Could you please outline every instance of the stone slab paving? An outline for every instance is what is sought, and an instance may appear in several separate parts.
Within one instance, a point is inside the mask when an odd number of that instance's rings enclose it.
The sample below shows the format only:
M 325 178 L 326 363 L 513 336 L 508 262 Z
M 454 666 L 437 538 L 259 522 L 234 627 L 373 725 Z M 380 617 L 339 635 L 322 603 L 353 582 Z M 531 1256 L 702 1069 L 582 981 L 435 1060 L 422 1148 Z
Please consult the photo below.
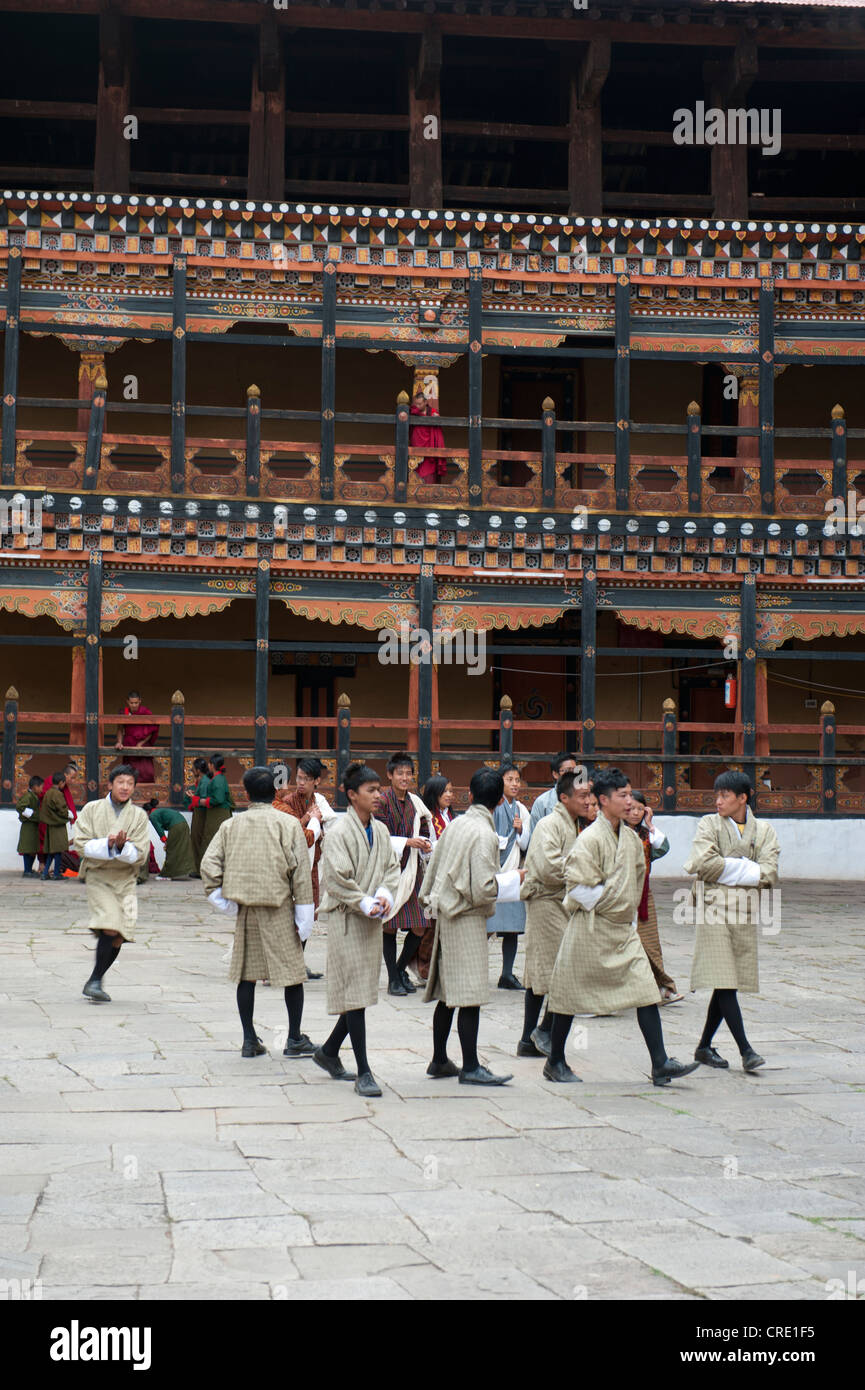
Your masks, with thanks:
M 0 873 L 0 1280 L 40 1280 L 43 1299 L 470 1299 L 821 1300 L 829 1279 L 865 1279 L 865 930 L 856 886 L 784 882 L 781 930 L 761 939 L 761 996 L 743 999 L 747 1031 L 768 1065 L 753 1078 L 742 1074 L 730 1037 L 720 1038 L 730 1072 L 702 1070 L 662 1092 L 648 1084 L 646 1055 L 632 1015 L 578 1020 L 570 1057 L 584 1084 L 560 1089 L 543 1082 L 538 1061 L 515 1058 L 523 995 L 495 990 L 482 1015 L 481 1054 L 495 1070 L 514 1072 L 510 1087 L 487 1092 L 427 1079 L 432 1009 L 417 996 L 382 999 L 368 1017 L 369 1052 L 384 1097 L 366 1102 L 307 1062 L 282 1058 L 286 1022 L 280 990 L 259 988 L 255 1021 L 271 1055 L 243 1060 L 232 989 L 225 978 L 230 931 L 204 900 L 200 884 L 151 882 L 141 890 L 139 935 L 106 980 L 114 1003 L 95 1007 L 80 995 L 93 958 L 82 885 L 33 883 Z M 656 887 L 666 964 L 682 988 L 687 986 L 692 929 L 672 923 L 673 880 Z M 707 995 L 663 1010 L 668 1052 L 690 1058 L 700 1031 Z M 308 985 L 304 1028 L 317 1041 L 329 1031 L 323 981 Z M 326 942 L 317 932 L 307 950 L 312 967 L 324 968 Z M 500 945 L 490 948 L 491 983 L 500 973 Z

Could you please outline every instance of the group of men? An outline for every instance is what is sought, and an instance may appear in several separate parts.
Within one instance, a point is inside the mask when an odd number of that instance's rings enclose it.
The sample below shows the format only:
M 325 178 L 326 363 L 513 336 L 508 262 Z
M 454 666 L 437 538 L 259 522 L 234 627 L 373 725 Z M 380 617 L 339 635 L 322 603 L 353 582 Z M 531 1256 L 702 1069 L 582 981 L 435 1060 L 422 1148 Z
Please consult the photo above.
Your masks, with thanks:
M 661 1087 L 703 1065 L 729 1066 L 712 1044 L 721 1021 L 726 1022 L 749 1073 L 764 1063 L 746 1037 L 737 991 L 756 992 L 759 908 L 747 892 L 776 884 L 779 844 L 772 828 L 749 810 L 752 788 L 744 773 L 726 771 L 715 782 L 716 814 L 701 818 L 685 872 L 694 876 L 699 904 L 691 986 L 713 990 L 704 1029 L 691 1063 L 667 1056 L 660 1019 L 661 987 L 636 927 L 648 863 L 640 837 L 628 822 L 635 802 L 625 774 L 604 768 L 587 784 L 569 754 L 555 760 L 556 784 L 528 810 L 518 801 L 519 771 L 512 765 L 479 769 L 471 779 L 469 809 L 434 829 L 428 806 L 409 790 L 415 771 L 409 754 L 397 754 L 389 761 L 385 791 L 377 772 L 360 762 L 349 765 L 342 780 L 349 809 L 338 816 L 317 789 L 324 767 L 315 759 L 299 760 L 295 788 L 279 789 L 273 768 L 253 767 L 242 778 L 249 804 L 247 814 L 223 816 L 200 860 L 200 877 L 213 905 L 237 915 L 229 976 L 236 984 L 245 1058 L 267 1051 L 254 1030 L 255 982 L 283 986 L 288 1019 L 287 1058 L 310 1057 L 334 1079 L 352 1080 L 361 1096 L 381 1095 L 366 1053 L 366 1009 L 377 1003 L 382 955 L 387 966 L 390 993 L 407 993 L 407 969 L 427 932 L 433 935 L 425 1000 L 435 1004 L 430 1078 L 457 1076 L 462 1084 L 498 1086 L 513 1078 L 492 1073 L 477 1057 L 480 1009 L 489 999 L 488 935 L 497 930 L 503 938 L 502 988 L 523 988 L 512 973 L 517 936 L 526 929 L 524 1023 L 516 1055 L 544 1058 L 543 1075 L 551 1083 L 579 1082 L 564 1053 L 574 1015 L 606 1015 L 633 1008 L 651 1060 L 651 1080 Z M 132 802 L 137 771 L 123 763 L 110 774 L 108 796 L 85 804 L 74 823 L 73 843 L 88 896 L 97 955 L 83 994 L 96 1002 L 108 1002 L 102 978 L 135 932 L 137 868 L 150 850 L 147 813 Z M 327 1009 L 337 1020 L 331 1035 L 318 1047 L 303 1032 L 304 947 L 317 916 L 327 933 Z M 446 1052 L 455 1012 L 462 1057 L 458 1067 Z M 338 1055 L 345 1039 L 351 1041 L 357 1073 L 348 1073 Z M 398 956 L 396 932 L 402 927 L 407 938 Z

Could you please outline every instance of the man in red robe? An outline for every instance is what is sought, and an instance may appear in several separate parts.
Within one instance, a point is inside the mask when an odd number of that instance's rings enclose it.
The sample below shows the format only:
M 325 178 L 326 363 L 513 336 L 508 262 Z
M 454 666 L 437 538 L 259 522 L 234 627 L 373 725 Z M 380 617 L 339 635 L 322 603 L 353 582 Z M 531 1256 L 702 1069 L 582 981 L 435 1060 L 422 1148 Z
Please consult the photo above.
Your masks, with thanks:
M 439 425 L 412 425 L 410 432 L 410 449 L 428 448 L 444 449 L 443 433 Z M 431 483 L 442 481 L 446 473 L 446 459 L 441 456 L 423 457 L 417 467 L 418 476 L 426 482 Z M 419 389 L 412 400 L 409 413 L 416 416 L 433 416 L 438 417 L 439 413 L 436 403 L 427 399 Z
M 152 714 L 150 709 L 142 704 L 139 692 L 130 690 L 122 715 L 129 716 L 128 720 L 121 723 L 118 732 L 116 748 L 120 750 L 149 747 L 155 744 L 160 726 L 141 722 L 141 716 Z M 152 757 L 135 757 L 127 754 L 123 761 L 135 769 L 138 783 L 153 783 L 155 779 L 155 769 Z

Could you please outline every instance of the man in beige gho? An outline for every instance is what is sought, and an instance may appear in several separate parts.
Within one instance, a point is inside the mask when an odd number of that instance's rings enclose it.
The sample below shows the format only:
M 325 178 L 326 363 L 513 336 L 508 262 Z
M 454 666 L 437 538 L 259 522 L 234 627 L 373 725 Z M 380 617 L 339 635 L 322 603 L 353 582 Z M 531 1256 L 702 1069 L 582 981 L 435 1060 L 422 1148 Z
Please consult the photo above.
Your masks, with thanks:
M 255 1032 L 253 1019 L 256 981 L 266 979 L 274 986 L 283 986 L 288 1018 L 288 1038 L 282 1055 L 294 1059 L 313 1056 L 316 1047 L 301 1030 L 304 999 L 303 984 L 307 976 L 302 944 L 312 931 L 314 919 L 312 879 L 305 835 L 297 819 L 273 810 L 274 776 L 269 768 L 254 767 L 244 772 L 243 783 L 249 802 L 249 810 L 222 822 L 201 861 L 200 869 L 203 886 L 213 905 L 224 911 L 237 903 L 237 919 L 229 979 L 237 983 L 237 1003 L 243 1029 L 242 1057 L 256 1057 L 268 1051 Z

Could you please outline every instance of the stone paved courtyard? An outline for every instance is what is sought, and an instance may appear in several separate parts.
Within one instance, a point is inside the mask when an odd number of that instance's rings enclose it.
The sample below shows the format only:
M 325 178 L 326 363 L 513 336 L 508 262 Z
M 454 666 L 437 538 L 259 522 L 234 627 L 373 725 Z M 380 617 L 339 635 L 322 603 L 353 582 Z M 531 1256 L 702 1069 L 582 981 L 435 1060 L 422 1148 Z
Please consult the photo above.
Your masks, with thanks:
M 730 1072 L 700 1071 L 663 1091 L 651 1087 L 634 1015 L 580 1020 L 585 1046 L 568 1053 L 584 1085 L 556 1088 L 542 1081 L 539 1062 L 513 1056 L 522 1018 L 523 995 L 494 990 L 481 1022 L 481 1054 L 495 1070 L 514 1071 L 513 1084 L 490 1093 L 426 1078 L 433 1010 L 416 996 L 382 999 L 368 1017 L 370 1058 L 384 1097 L 366 1102 L 313 1066 L 283 1059 L 285 1016 L 280 990 L 258 989 L 255 1022 L 271 1056 L 245 1061 L 224 956 L 231 936 L 196 884 L 152 882 L 141 890 L 139 937 L 105 981 L 115 1002 L 95 1007 L 80 996 L 93 959 L 82 885 L 25 882 L 0 874 L 0 1049 L 0 1280 L 40 1280 L 43 1299 L 493 1298 L 512 1299 L 827 1299 L 827 1280 L 865 1279 L 865 939 L 857 885 L 783 884 L 782 930 L 761 940 L 761 997 L 743 1000 L 749 1036 L 768 1064 L 757 1076 L 744 1076 L 728 1034 L 719 1035 Z M 682 988 L 687 986 L 692 929 L 670 924 L 673 882 L 656 885 L 666 963 Z M 700 1030 L 707 997 L 686 995 L 686 1002 L 662 1010 L 669 1053 L 690 1058 Z M 322 980 L 308 986 L 304 1027 L 316 1042 L 328 1032 Z M 326 941 L 316 934 L 307 950 L 311 965 L 324 968 Z M 499 976 L 500 944 L 491 945 L 491 980 Z

